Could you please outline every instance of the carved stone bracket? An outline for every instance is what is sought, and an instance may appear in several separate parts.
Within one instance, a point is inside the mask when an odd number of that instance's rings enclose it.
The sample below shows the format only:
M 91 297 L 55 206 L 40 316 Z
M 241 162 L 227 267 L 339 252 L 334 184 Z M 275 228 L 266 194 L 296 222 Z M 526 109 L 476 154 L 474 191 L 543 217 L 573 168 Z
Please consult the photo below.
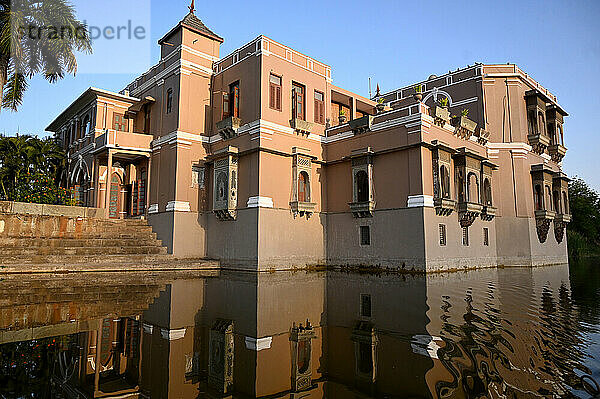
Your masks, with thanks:
M 489 221 L 493 220 L 496 214 L 496 208 L 488 205 L 489 206 L 484 206 L 481 213 L 481 219 L 484 221 Z
M 483 206 L 479 204 L 468 202 L 462 202 L 458 204 L 458 208 L 459 220 L 461 227 L 470 227 L 473 223 L 481 213 Z
M 456 208 L 456 201 L 451 199 L 443 198 L 434 198 L 434 205 L 436 212 L 437 216 L 447 216 L 451 215 Z
M 295 201 L 290 202 L 290 207 L 292 211 L 294 218 L 298 216 L 305 216 L 308 220 L 312 215 L 317 204 L 314 203 Z
M 571 220 L 571 216 L 566 214 L 557 214 L 554 220 L 554 232 L 557 243 L 561 243 L 564 238 L 564 231 L 567 225 Z
M 362 117 L 352 120 L 348 122 L 350 129 L 356 134 L 364 133 L 370 131 L 373 121 L 374 117 L 371 115 L 366 115 Z
M 550 219 L 536 219 L 536 227 L 538 236 L 540 243 L 544 243 L 546 241 L 551 221 Z
M 541 244 L 546 241 L 551 222 L 552 222 L 556 214 L 552 211 L 540 210 L 535 212 L 536 222 L 536 227 L 538 238 Z
M 563 146 L 559 144 L 555 144 L 557 145 L 552 145 L 548 147 L 548 151 L 550 155 L 552 160 L 557 163 L 560 163 L 566 154 L 567 149 Z
M 366 201 L 364 202 L 353 202 L 349 203 L 350 208 L 353 215 L 356 218 L 372 217 L 375 205 L 375 201 Z
M 566 227 L 566 223 L 562 222 L 559 222 L 555 221 L 554 224 L 554 232 L 557 243 L 561 243 L 564 237 L 564 231 Z
M 297 134 L 307 135 L 307 136 L 312 132 L 313 126 L 314 124 L 301 119 L 296 118 L 290 120 L 290 125 L 294 130 Z
M 226 140 L 237 136 L 237 132 L 241 123 L 241 119 L 236 117 L 231 116 L 221 121 L 217 122 L 216 126 L 219 133 L 222 139 Z
M 534 134 L 532 135 L 528 135 L 528 139 L 529 143 L 532 147 L 533 151 L 538 154 L 542 154 L 546 149 L 550 143 L 550 139 L 547 136 L 539 134 Z
M 434 124 L 438 126 L 443 127 L 445 126 L 445 124 L 450 122 L 450 113 L 447 107 L 434 106 L 431 110 L 432 117 L 434 118 Z
M 236 220 L 237 213 L 236 210 L 228 209 L 223 209 L 219 210 L 215 210 L 213 211 L 218 219 L 222 221 L 231 221 Z

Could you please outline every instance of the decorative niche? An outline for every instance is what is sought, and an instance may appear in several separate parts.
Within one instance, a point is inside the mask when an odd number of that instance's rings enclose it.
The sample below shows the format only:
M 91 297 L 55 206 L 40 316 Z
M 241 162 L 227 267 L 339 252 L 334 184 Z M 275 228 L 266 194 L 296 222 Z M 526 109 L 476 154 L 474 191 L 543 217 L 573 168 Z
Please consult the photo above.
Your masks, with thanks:
M 208 380 L 209 386 L 213 389 L 222 394 L 230 393 L 233 389 L 234 344 L 234 324 L 232 320 L 217 319 L 213 325 L 209 333 L 209 351 Z
M 236 147 L 229 146 L 215 153 L 214 157 L 213 202 L 213 211 L 219 220 L 235 220 L 236 216 L 238 187 L 238 151 Z
M 309 155 L 310 150 L 297 147 L 292 147 L 292 177 L 293 181 L 292 188 L 292 199 L 290 202 L 290 207 L 294 218 L 298 216 L 303 217 L 304 215 L 308 219 L 313 213 L 317 203 L 312 202 L 311 184 L 312 174 L 312 156 Z
M 290 338 L 292 354 L 292 390 L 296 392 L 311 388 L 312 384 L 312 340 L 317 337 L 308 318 L 304 327 L 301 322 L 298 326 L 294 323 L 290 332 Z
M 451 175 L 452 165 L 451 163 L 452 155 L 456 151 L 444 143 L 437 140 L 433 142 L 432 155 L 432 160 L 434 199 L 434 204 L 437 216 L 449 216 L 456 208 L 456 200 L 452 199 L 451 188 Z
M 373 181 L 373 166 L 374 154 L 370 147 L 366 147 L 368 148 L 352 151 L 351 155 L 353 194 L 353 201 L 348 204 L 352 213 L 355 218 L 372 217 L 375 207 Z

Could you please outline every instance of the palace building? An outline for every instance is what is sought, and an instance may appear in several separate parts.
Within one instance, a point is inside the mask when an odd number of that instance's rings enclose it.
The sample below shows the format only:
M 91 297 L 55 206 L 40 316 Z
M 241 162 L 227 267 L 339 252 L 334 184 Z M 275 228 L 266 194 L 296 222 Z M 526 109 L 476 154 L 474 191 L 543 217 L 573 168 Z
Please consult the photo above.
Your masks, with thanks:
M 160 40 L 161 61 L 118 93 L 90 87 L 48 126 L 69 152 L 69 181 L 81 205 L 106 208 L 110 218 L 145 217 L 169 251 L 179 257 L 205 257 L 219 260 L 224 267 L 264 270 L 321 265 L 371 266 L 403 270 L 434 271 L 505 265 L 543 265 L 567 262 L 566 226 L 569 221 L 567 178 L 560 168 L 564 155 L 563 118 L 567 116 L 556 97 L 517 66 L 476 64 L 406 87 L 366 98 L 333 85 L 332 67 L 262 35 L 222 58 L 219 51 L 223 39 L 204 25 L 193 10 Z

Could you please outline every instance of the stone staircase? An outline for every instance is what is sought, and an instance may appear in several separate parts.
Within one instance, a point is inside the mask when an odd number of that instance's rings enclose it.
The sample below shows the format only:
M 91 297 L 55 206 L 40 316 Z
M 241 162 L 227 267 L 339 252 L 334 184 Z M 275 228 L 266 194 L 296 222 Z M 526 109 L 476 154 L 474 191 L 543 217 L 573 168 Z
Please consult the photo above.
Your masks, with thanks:
M 178 259 L 170 255 L 145 220 L 137 219 L 126 219 L 118 220 L 90 217 L 51 215 L 35 213 L 12 213 L 0 212 L 0 273 L 95 271 L 158 270 L 182 270 L 215 268 L 219 265 L 213 261 L 202 259 Z

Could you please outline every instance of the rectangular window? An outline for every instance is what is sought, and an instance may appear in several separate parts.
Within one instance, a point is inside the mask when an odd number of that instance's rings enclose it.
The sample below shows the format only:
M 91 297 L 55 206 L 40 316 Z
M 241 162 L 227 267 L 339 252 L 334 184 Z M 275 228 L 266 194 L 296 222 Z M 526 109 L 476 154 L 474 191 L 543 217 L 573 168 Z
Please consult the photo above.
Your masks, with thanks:
M 166 109 L 166 113 L 168 114 L 172 112 L 173 94 L 173 90 L 174 89 L 170 88 L 167 90 Z
M 236 82 L 230 85 L 229 96 L 229 111 L 231 116 L 239 118 L 240 98 L 240 93 L 239 82 Z
M 442 224 L 440 224 L 439 227 L 439 238 L 440 246 L 446 246 L 447 239 L 446 236 L 446 225 Z
M 292 83 L 292 118 L 297 119 L 305 120 L 305 90 L 303 86 L 297 83 Z
M 487 228 L 483 228 L 483 245 L 485 246 L 489 246 L 489 229 Z
M 324 94 L 321 92 L 315 90 L 314 95 L 314 122 L 316 123 L 323 124 L 325 123 L 324 116 Z
M 113 116 L 113 129 L 117 131 L 121 131 L 126 132 L 128 131 L 128 120 L 126 119 L 125 118 L 123 114 L 114 113 Z
M 144 111 L 144 128 L 143 130 L 145 134 L 149 134 L 150 132 L 150 119 L 151 115 L 150 110 L 150 106 L 149 104 L 145 104 L 143 109 Z
M 371 242 L 370 237 L 370 227 L 368 226 L 360 226 L 360 245 L 366 246 L 370 245 Z
M 281 92 L 282 88 L 281 83 L 281 77 L 270 73 L 269 94 L 269 107 L 274 110 L 281 111 Z
M 370 318 L 372 313 L 371 312 L 371 295 L 367 294 L 361 294 L 360 297 L 360 313 L 361 317 L 365 317 Z
M 465 246 L 469 246 L 469 234 L 468 227 L 463 227 L 462 230 L 462 245 Z
M 230 116 L 230 106 L 229 95 L 228 93 L 224 93 L 223 96 L 223 106 L 222 119 L 224 119 Z

